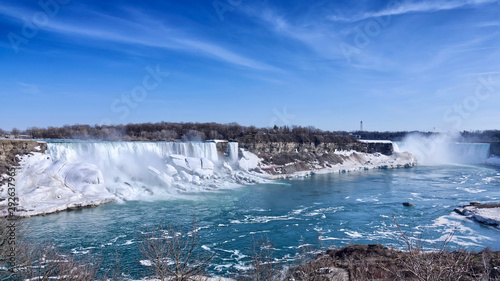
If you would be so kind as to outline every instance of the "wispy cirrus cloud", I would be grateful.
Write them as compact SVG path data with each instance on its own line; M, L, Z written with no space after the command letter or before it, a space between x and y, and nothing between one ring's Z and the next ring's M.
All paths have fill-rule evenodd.
M301 24L293 23L289 21L280 13L268 7L267 8L255 9L248 8L244 11L246 15L256 20L261 24L276 34L296 41L306 46L324 58L331 59L339 59L342 55L336 48L332 48L332 45L335 46L339 39L338 35L331 26L313 21L309 22L306 21Z
M39 86L34 84L25 83L21 82L17 82L17 83L20 87L20 92L27 94L34 95L39 94L40 92Z
M275 67L237 53L221 45L205 40L200 37L196 38L192 34L188 36L180 29L166 26L159 20L155 21L150 18L144 18L143 22L141 18L134 18L129 20L107 15L101 15L98 22L91 24L84 24L74 21L64 21L57 19L53 19L43 26L39 26L40 30L58 34L69 37L85 37L95 40L115 42L117 43L159 48L200 55L238 66L259 70L279 70ZM14 7L9 7L0 5L0 14L9 18L14 21L20 21L34 14L34 11L25 10Z
M452 10L465 7L499 2L496 0L464 0L442 1L437 1L422 1L418 2L402 1L401 2L397 1L390 2L388 6L380 11L368 12L352 16L352 17L339 16L335 15L329 17L330 20L340 22L355 22L371 18L389 16L394 16L412 13L439 12L438 11Z

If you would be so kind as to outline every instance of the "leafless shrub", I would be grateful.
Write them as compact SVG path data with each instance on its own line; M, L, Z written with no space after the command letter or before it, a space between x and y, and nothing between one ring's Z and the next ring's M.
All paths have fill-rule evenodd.
M196 226L196 220L193 220L191 228L188 232L180 226L172 224L165 226L161 223L153 229L149 228L139 234L140 243L138 245L139 251L142 257L149 261L151 265L151 270L161 281L168 280L182 281L193 280L200 280L200 276L203 276L213 257L213 253L209 255L199 252L199 235Z
M15 243L17 248L16 263L14 270L16 274L16 278L10 280L34 280L41 281L58 279L72 281L90 281L96 279L99 268L99 261L93 257L77 258L68 253L64 253L52 244L48 243L35 244L24 242Z
M399 224L395 221L398 233L395 237L399 244L394 248L388 248L378 244L358 245L352 245L338 249L331 249L311 260L302 263L290 270L289 277L285 280L354 280L358 281L379 280L393 280L428 281L441 280L445 281L466 280L500 280L500 252L487 249L478 252L462 249L453 249L450 244L455 232L450 233L442 242L430 242L424 239L422 234L408 233L402 230Z
M425 248L426 241L423 239L421 234L418 235L410 234L402 230L398 222L394 219L395 224L398 230L399 236L398 242L405 251L401 253L399 260L399 268L392 271L396 278L411 278L411 280L427 281L442 280L487 280L489 272L485 255L477 255L475 252L463 249L457 249L451 252L449 244L454 236L455 230L447 235L443 241L430 244L431 249L427 250Z
M254 239L252 247L253 249L251 260L251 269L245 274L240 274L235 278L239 281L272 281L283 280L286 270L285 270L275 262L273 257L274 249L272 244L270 240L266 237L262 237L258 239Z
M267 237L254 241L253 246L251 277L251 281L265 281L280 280L280 270L274 262L273 257L273 251L274 253L273 245Z
M0 221L0 280L35 280L39 281L59 279L59 280L80 281L95 280L97 276L99 265L98 261L95 257L87 256L83 258L77 258L68 253L64 253L51 243L33 243L24 241L23 237L26 232L26 227L22 220L8 220L2 217Z

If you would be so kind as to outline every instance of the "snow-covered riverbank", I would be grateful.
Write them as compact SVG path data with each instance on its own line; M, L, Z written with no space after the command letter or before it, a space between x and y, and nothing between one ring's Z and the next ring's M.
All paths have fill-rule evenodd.
M338 163L291 163L295 165L302 165L300 169L288 171L282 166L265 165L257 155L231 144L226 154L219 155L214 143L69 143L49 144L48 154L35 152L22 156L15 178L15 195L18 199L17 215L24 216L47 214L72 209L95 206L116 201L139 200L160 200L180 196L187 193L200 192L264 182L272 179L307 176L314 173L338 173L379 168L395 168L412 167L417 163L412 154L401 152L388 156L378 153L363 153L352 151L336 151L331 153ZM0 211L6 216L8 203L8 189L5 184L1 190Z
M500 204L481 204L476 202L472 202L468 205L464 206L461 208L454 209L456 210L454 211L478 222L483 224L493 226L500 229Z
M338 163L334 164L326 163L321 164L317 163L307 163L306 168L308 169L287 173L280 172L289 167L295 165L300 165L297 163L291 163L287 165L277 166L261 165L262 168L266 170L272 170L275 172L271 174L265 174L265 177L272 179L289 178L297 178L309 176L313 174L342 173L365 170L377 169L409 168L417 165L417 161L415 157L409 153L405 152L395 152L391 155L385 155L378 153L362 153L354 151L339 151L341 152L334 152L342 159L342 163Z

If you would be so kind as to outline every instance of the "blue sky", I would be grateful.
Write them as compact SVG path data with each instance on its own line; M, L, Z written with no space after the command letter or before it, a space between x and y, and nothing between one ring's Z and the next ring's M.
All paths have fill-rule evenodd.
M295 1L229 0L183 1L3 0L0 4L0 129L57 126L68 124L120 124L146 122L235 122L262 127L277 125L309 125L328 130L357 130L362 119L366 130L471 130L500 129L500 4L498 0L412 1Z

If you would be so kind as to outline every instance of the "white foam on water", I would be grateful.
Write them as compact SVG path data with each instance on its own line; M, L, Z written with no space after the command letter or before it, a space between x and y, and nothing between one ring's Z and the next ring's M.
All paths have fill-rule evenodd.
M475 194L476 193L480 193L486 191L485 189L481 189L469 188L462 187L458 187L455 189L464 191L466 192ZM476 184L474 185L478 185L480 184Z

